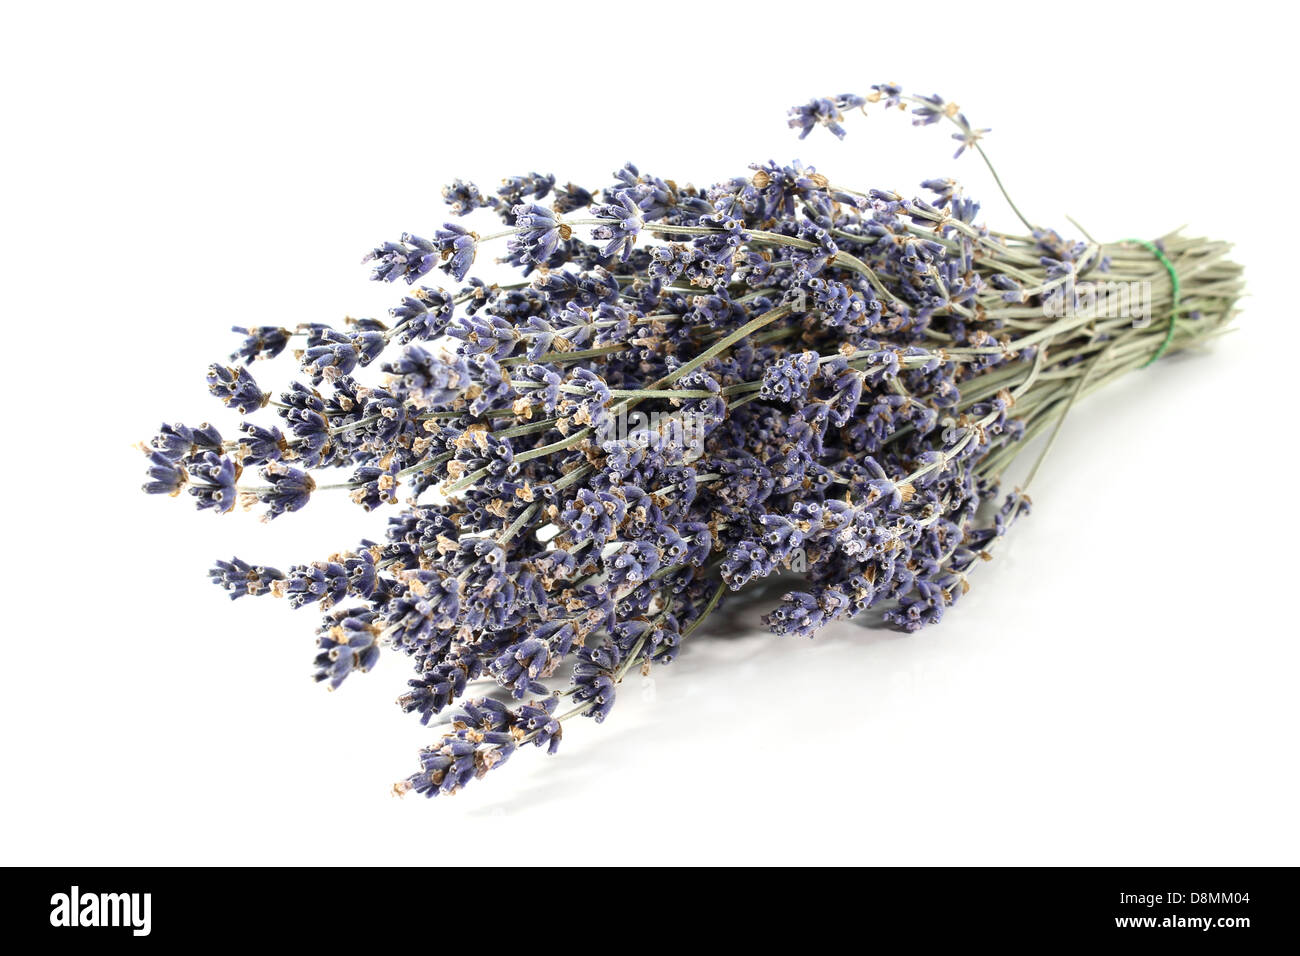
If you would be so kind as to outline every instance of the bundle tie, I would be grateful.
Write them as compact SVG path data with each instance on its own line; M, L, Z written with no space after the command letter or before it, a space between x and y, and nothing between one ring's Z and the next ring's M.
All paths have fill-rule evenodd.
M1171 281L1171 308L1168 326L1165 336L1155 353L1140 367L1145 368L1157 361L1167 350L1173 339L1180 303L1180 281L1175 268L1161 249L1154 242L1135 238L1122 241L1137 244L1145 248L1153 254L1167 270Z

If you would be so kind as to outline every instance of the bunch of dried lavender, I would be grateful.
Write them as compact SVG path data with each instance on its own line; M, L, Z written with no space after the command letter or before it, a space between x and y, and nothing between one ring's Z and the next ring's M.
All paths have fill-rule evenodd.
M460 180L443 190L453 214L496 213L505 228L485 235L452 221L425 238L409 234L372 250L373 278L415 286L385 321L240 328L241 347L207 374L210 392L243 418L230 439L211 426L165 425L149 445L149 493L189 494L201 509L265 506L267 519L303 508L314 494L341 489L365 509L392 507L385 539L284 571L232 558L210 573L234 597L269 594L324 611L314 676L332 687L373 666L383 647L409 656L416 671L399 703L426 722L446 713L441 736L397 791L454 792L530 743L554 752L570 716L604 719L628 670L666 663L726 594L780 571L803 578L765 617L775 633L810 636L824 625L874 608L907 631L935 622L967 590L967 574L1029 505L1023 491L999 492L1002 474L1032 436L1057 427L1077 398L1167 353L1205 341L1228 322L1242 283L1225 244L1170 235L1154 243L1071 241L1025 221L1023 234L993 232L976 221L979 208L951 179L923 182L928 199L850 189L801 163L752 165L749 173L700 190L625 167L597 191L535 173L507 179L494 194ZM918 125L951 120L961 147L983 154L981 135L953 105L879 84L868 95L816 100L791 111L791 126L843 133L843 111L876 103L909 111ZM248 366L292 350L304 377L274 397L255 383ZM496 285L468 276L481 247L497 240L524 280ZM422 281L437 268L462 285L454 292ZM326 484L317 475L341 467L351 475ZM499 687L467 700L471 681ZM365 383L359 370L378 363L382 376Z

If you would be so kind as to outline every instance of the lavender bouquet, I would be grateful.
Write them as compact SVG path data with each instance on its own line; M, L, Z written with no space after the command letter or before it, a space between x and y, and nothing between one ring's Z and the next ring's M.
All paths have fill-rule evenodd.
M1023 230L996 233L978 222L979 207L951 179L925 181L923 198L855 189L799 162L750 166L746 174L701 189L624 166L598 191L536 173L506 179L494 193L460 180L442 190L453 216L500 217L497 230L448 222L426 238L409 233L370 252L374 279L413 287L384 321L239 328L239 350L207 373L210 392L242 418L233 431L165 424L148 445L150 493L187 494L199 508L224 513L261 506L267 520L304 508L315 494L344 493L363 508L389 510L383 537L284 571L235 558L217 563L210 577L233 597L269 594L322 613L314 678L335 688L388 652L407 656L415 671L398 703L439 732L397 792L453 793L529 744L555 752L569 718L606 719L628 671L668 664L721 601L774 574L793 581L764 619L775 634L809 637L825 624L871 611L908 632L938 621L968 588L968 575L1030 505L1024 489L1002 490L1002 476L1033 437L1056 430L1078 397L1223 330L1243 285L1225 244L1171 234L1152 242L1072 240L1020 218ZM871 105L908 111L918 126L951 121L960 148L984 156L981 135L952 104L882 83L865 95L820 99L791 110L790 125L805 135L819 124L842 137L844 111ZM249 366L290 352L302 376L274 395L255 382ZM521 277L496 284L470 275L477 257L492 246ZM454 289L428 281L438 269Z

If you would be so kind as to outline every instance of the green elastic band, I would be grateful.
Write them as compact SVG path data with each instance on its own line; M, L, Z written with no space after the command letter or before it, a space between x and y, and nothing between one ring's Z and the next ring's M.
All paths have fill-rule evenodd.
M1141 245L1149 251L1164 265L1170 277L1172 289L1170 318L1165 337L1156 351L1140 368L1145 368L1157 361L1165 352L1171 343L1174 335L1180 302L1180 282L1176 270L1160 248L1150 241L1142 239L1126 239L1125 242Z

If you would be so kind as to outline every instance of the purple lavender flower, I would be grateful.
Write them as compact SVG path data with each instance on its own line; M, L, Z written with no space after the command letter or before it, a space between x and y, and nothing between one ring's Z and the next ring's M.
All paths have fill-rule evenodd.
M195 497L199 510L210 509L224 514L234 508L237 496L236 484L240 470L231 458L208 451L190 461L189 474L191 481L189 485L190 494Z
M569 182L562 188L556 190L553 206L556 213L562 215L588 207L593 203L592 193L588 190Z
M612 202L599 204L591 209L595 217L615 221L601 224L592 230L593 239L608 240L603 250L603 255L612 257L617 255L624 263L630 259L635 242L646 221L641 209L629 191L624 191Z
M239 349L230 356L231 361L243 361L250 363L258 359L272 359L282 353L292 339L290 330L277 326L264 326L247 328L236 326L231 330L246 337Z
M236 448L239 464L243 467L257 466L280 460L289 452L289 444L281 430L274 426L265 426L246 420L240 426L244 434Z
M379 656L377 616L373 611L350 609L326 616L318 641L319 652L315 659L315 681L328 683L331 690L337 689L352 672L367 672L373 667Z
M558 215L540 204L521 204L513 208L516 228L520 230L519 234L510 239L509 248L519 256L524 263L545 264L552 258L561 242L570 238L571 228L558 220Z
M498 193L506 207L512 209L526 197L539 201L545 198L555 186L555 176L533 172L525 175L510 177L504 179Z
M422 408L445 405L457 397L471 384L472 380L467 363L462 359L450 363L434 357L430 352L416 345L408 345L397 360L383 365L383 370L398 379L398 392Z
M305 472L276 461L267 464L262 470L261 475L269 484L256 492L256 499L269 506L265 517L269 520L282 514L299 510L306 505L316 486L314 479Z
M159 494L178 495L188 482L188 475L185 469L176 459L161 451L155 451L148 454L150 464L148 475L150 480L143 485L143 490L149 494Z
M800 139L804 139L816 125L825 125L838 139L845 137L845 131L840 124L843 119L843 111L863 106L866 101L863 97L851 94L843 94L833 98L814 99L802 106L793 107L789 112L789 126L800 130Z
M209 369L207 379L209 391L227 406L244 415L263 407L270 396L263 392L246 369L213 364Z
M223 445L219 433L206 424L198 429L192 429L180 423L172 424L163 423L158 434L150 442L150 449L159 453L169 460L177 461L203 450L219 451Z
M611 642L600 647L580 649L577 653L579 661L575 666L572 679L575 686L574 700L580 703L587 702L591 705L585 713L598 723L603 721L612 710L616 697L616 685L615 674L623 656L617 645Z
M454 215L463 216L479 208L494 208L498 205L500 200L492 196L484 196L475 184L457 178L453 183L442 188L442 196Z
M284 579L284 574L275 568L264 566L253 566L235 556L229 562L218 560L209 572L210 579L229 594L232 601L244 596L254 596L271 593L272 587L276 582Z
M394 333L398 341L404 343L431 339L441 334L445 329L454 309L454 298L443 290L421 286L412 295L405 297L400 305L390 310L390 314L396 321Z
M811 351L784 355L765 370L760 389L761 397L775 401L798 402L806 396L811 385L813 375L820 357L819 353Z
M476 234L454 223L448 223L436 231L437 247L440 256L443 261L441 268L458 281L464 279L473 263L476 254L478 238ZM408 277L408 283L414 280Z
M398 243L386 242L367 253L362 262L374 262L371 279L390 282L402 277L409 285L429 272L438 264L440 253L439 245L416 235L404 233Z

